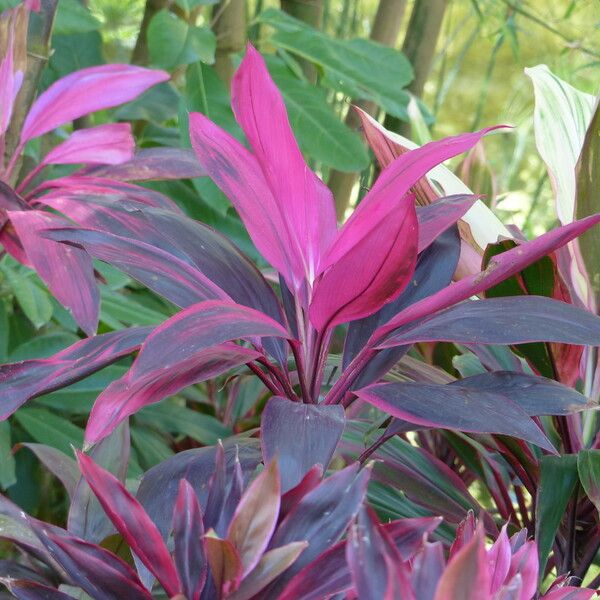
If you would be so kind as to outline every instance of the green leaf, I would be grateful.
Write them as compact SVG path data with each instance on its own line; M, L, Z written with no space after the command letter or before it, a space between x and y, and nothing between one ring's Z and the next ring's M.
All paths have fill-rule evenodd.
M98 30L101 24L79 0L60 0L55 18L54 29L54 33L60 35L79 34Z
M38 329L47 323L52 318L53 308L47 292L34 283L33 279L30 273L25 274L7 267L3 269L6 278L10 286L19 305L32 324Z
M540 564L540 573L543 575L548 556L552 547L556 533L562 519L565 515L567 505L573 493L578 480L577 461L577 455L553 456L545 456L541 458L540 482L536 505L536 526L535 537L537 541Z
M72 454L71 446L81 448L83 443L83 430L68 420L42 408L22 408L15 413L15 418L27 433L37 442L48 445L60 450L69 456Z
M369 158L365 147L359 135L348 128L333 112L328 104L324 90L299 79L278 59L266 56L270 73L283 96L292 128L301 148L310 158L341 171L361 171L369 165Z
M152 18L147 32L149 52L154 65L166 69L171 69L177 66L189 64L199 61L209 64L214 63L214 57L216 46L216 39L214 33L206 27L197 27L187 23L169 11L161 10Z
M576 89L552 73L545 64L526 69L525 73L531 78L534 88L535 97L534 126L537 150L546 164L556 196L556 211L559 219L564 225L574 220L575 195L576 189L575 167L580 154L584 139L593 111L594 97Z
M173 451L165 441L161 435L150 429L136 424L131 429L131 440L136 453L135 455L140 466L145 470L149 469L173 455Z
M577 456L577 465L580 481L583 488L588 497L595 506L598 511L600 511L600 450L581 450Z
M120 107L114 111L114 118L117 120L145 120L154 123L161 123L169 119L177 117L177 108L179 101L179 95L173 86L168 83L161 83L151 88L135 100Z
M213 417L190 409L184 406L180 406L172 401L166 401L145 408L138 414L137 418L154 427L170 433L183 434L205 445L215 445L220 439L224 439L232 435L232 430Z
M56 331L43 335L37 336L19 345L9 356L10 362L15 362L32 358L46 358L56 353L77 342L80 338L72 333L61 331Z
M407 119L407 106L409 97L404 88L413 78L412 67L404 55L395 49L364 39L342 40L332 38L276 9L268 9L259 16L258 20L273 27L275 31L270 38L271 43L311 62L321 68L324 73L323 83L329 87L342 92L353 98L372 100L381 106L385 111L403 119Z
M585 137L580 157L577 166L576 215L578 219L600 212L600 101L597 101L595 110ZM596 307L600 309L600 227L596 226L581 235L578 240L580 250L595 300Z
M120 328L124 326L147 326L162 323L169 315L151 309L144 306L138 302L129 295L119 293L106 289L101 289L101 308L100 317L101 321L108 323L107 318L120 324Z
M49 68L45 70L42 80L46 87L59 78L80 69L103 64L102 47L102 37L98 31L91 31L86 33L76 33L69 35L54 35L52 39L53 52L49 62Z
M2 489L6 489L13 485L16 481L16 465L14 456L12 453L11 428L9 421L2 421L0 424L0 486Z
M7 362L9 343L9 334L10 330L9 328L8 311L6 303L3 299L0 298L0 363Z

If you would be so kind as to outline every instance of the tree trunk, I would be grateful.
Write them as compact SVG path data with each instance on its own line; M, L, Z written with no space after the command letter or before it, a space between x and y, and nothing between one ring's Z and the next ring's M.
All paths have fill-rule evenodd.
M217 38L217 46L215 58L215 68L220 78L230 87L231 82L235 69L230 55L243 51L246 43L246 4L244 0L222 0L213 8L213 30Z
M414 72L414 78L406 90L417 97L421 97L430 72L446 8L450 0L417 0L414 5L403 44L402 50L412 65ZM387 129L398 132L406 137L410 137L410 124L388 115L384 124Z
M23 82L15 103L10 124L5 136L5 157L10 157L15 151L19 143L21 130L28 112L35 99L42 72L49 58L51 51L51 37L58 0L42 0L40 12L31 16L27 41L27 64ZM20 162L13 172L13 178L17 176L20 166Z
M324 4L323 0L281 0L281 9L290 15L312 27L319 30L322 28L323 20ZM317 71L311 62L303 59L299 60L306 78L314 84L316 81Z
M370 34L370 39L393 48L396 44L406 5L406 0L380 0ZM359 174L355 172L350 173L332 170L329 177L328 184L336 200L336 210L338 219L342 219L348 207L353 189ZM349 110L346 116L345 123L352 129L357 129L360 125L360 121L354 110ZM373 116L377 110L377 105L371 101L360 101L356 104Z
M145 9L136 43L131 56L131 63L139 65L147 65L149 62L149 53L147 37L147 33L150 22L155 15L162 10L168 8L170 4L170 0L146 0Z

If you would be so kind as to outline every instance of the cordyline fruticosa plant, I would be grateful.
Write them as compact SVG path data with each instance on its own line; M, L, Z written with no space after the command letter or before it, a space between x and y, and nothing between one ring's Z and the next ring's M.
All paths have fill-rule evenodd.
M7 215L19 235L26 231L32 240L28 248L61 248L44 254L48 268L76 288L77 274L62 268L64 257L76 254L109 262L183 309L157 328L136 328L88 338L50 358L5 365L0 370L0 415L5 419L29 399L66 386L127 355L139 352L128 372L99 395L87 424L86 443L89 448L106 439L129 415L186 387L245 365L261 380L271 396L262 412L260 437L266 472L273 474L278 463L280 493L299 502L288 514L310 521L297 495L308 498L345 470L321 481L314 465L328 466L344 429L346 414L361 416L367 404L393 417L392 432L439 429L483 435L484 443L529 442L550 456L558 451L540 426L540 415L564 416L589 406L584 396L550 379L525 373L491 372L449 384L381 381L415 343L442 341L473 345L534 343L540 341L593 346L600 340L600 318L559 300L531 296L473 299L572 240L600 221L600 214L564 226L493 257L484 269L451 284L461 252L456 224L476 199L469 195L444 197L416 210L413 189L432 167L473 147L489 130L448 138L403 154L388 164L350 218L338 229L331 193L306 164L292 134L282 100L257 52L250 47L231 85L233 110L251 146L251 152L201 114L190 114L190 137L200 165L232 201L260 253L279 274L279 297L260 271L222 235L186 217L159 194L89 187L81 178L69 185L37 187L30 199L56 210L76 225L57 221L31 204L8 206ZM197 539L214 524L206 520L207 504L202 501L204 525L189 489L183 483L175 512L175 562L157 545L159 556L148 557L140 547L150 526L138 509L125 522L113 480L110 493L92 482L102 475L84 455L78 456L83 473L119 532L170 595L200 596L200 581L184 589L182 578L207 571L188 567L206 553L213 577L220 567L221 597L233 597L255 570L244 572L243 550L233 544L230 529L204 536L202 544L187 545L184 532L194 531ZM422 576L416 561L404 566L386 532L361 505L362 497L319 551L308 545L293 562L295 569L324 550L345 554L355 588L346 597L451 598L457 589L442 583L428 595L417 594L405 580ZM501 534L504 562L512 565L501 575L490 574L481 530L449 562L445 573L473 572L469 585L474 598L533 598L538 569L525 575L517 556L524 541L517 539L508 553L505 534ZM112 560L102 551L32 522L40 543L82 588L82 555L106 562ZM360 587L382 581L363 581L360 568L366 530L386 571L384 597ZM251 565L257 567L265 548L276 549L306 537L279 537L273 524L260 551L253 549ZM328 358L335 330L346 333L341 364ZM445 570L438 545L419 558L433 569ZM137 587L135 576L119 562L112 562L114 570ZM334 546L357 513L344 551ZM271 596L256 588L255 597L277 597L283 588L274 581ZM86 299L74 296L73 313L87 310ZM75 545L79 562L73 569L65 566ZM210 547L221 551L218 566L210 562ZM336 503L347 494L348 486L335 490ZM177 559L178 547L197 556ZM374 125L365 118L362 125L372 134ZM233 506L246 506L250 501L246 495Z
M74 131L61 143L45 154L31 170L23 172L22 159L27 143L90 113L114 107L134 99L154 85L169 79L168 73L124 64L110 64L79 70L55 82L34 101L22 124L12 121L15 103L27 101L19 96L27 66L27 27L32 7L40 10L33 1L4 12L0 17L0 80L2 87L0 94L0 245L19 262L35 269L57 299L70 311L85 334L94 335L98 323L99 297L91 257L79 248L70 248L37 235L42 228L69 224L64 218L47 210L53 206L45 202L45 191L50 189L58 193L106 195L116 198L125 196L178 211L175 204L163 195L126 182L136 180L193 177L203 173L190 151L172 148L145 149L136 153L130 123L109 123ZM37 186L38 176L51 165L87 165L69 175L47 180ZM54 13L57 2L50 2L44 11ZM52 20L53 14L44 17Z
M32 566L13 569L16 576L0 578L17 599L73 599L67 591L78 586L95 600L149 600L161 593L158 587L150 591L154 576L170 599L209 600L220 598L251 600L277 598L281 600L320 600L326 598L432 600L468 599L497 600L510 598L529 600L536 597L538 585L538 560L536 543L528 541L525 529L509 537L505 526L490 547L486 547L483 526L477 525L471 512L459 526L446 560L442 542L427 540L442 520L436 517L403 519L383 524L363 502L371 468L359 469L357 462L323 479L321 465L313 466L297 485L283 494L276 460L270 462L250 484L245 483L257 460L251 439L244 441L238 449L218 447L186 452L186 479L177 479L183 471L167 466L171 459L149 471L144 477L136 500L119 480L80 451L77 455L80 470L113 524L136 557L138 573L113 552L58 527L30 518L7 500L2 500L1 510L13 520L9 536L33 559ZM554 583L543 597L549 600L589 600L596 592L574 587L565 576ZM207 484L205 471L213 459L216 464Z

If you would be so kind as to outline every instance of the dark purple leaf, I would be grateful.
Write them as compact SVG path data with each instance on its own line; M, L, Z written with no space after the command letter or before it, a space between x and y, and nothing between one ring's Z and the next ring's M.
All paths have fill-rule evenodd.
M420 600L434 600L435 592L440 578L445 567L444 549L441 542L430 543L426 542L422 550L413 560L412 567L411 583L416 596Z
M21 211L30 209L30 207L26 201L11 187L6 183L0 180L0 210L12 210ZM2 221L0 221L0 227L3 225Z
M49 470L59 479L64 486L70 498L72 498L77 484L80 478L80 473L76 461L59 450L51 446L35 443L19 443L16 448L23 447L32 451L43 464Z
M358 511L365 496L371 468L360 469L356 463L335 473L302 498L279 525L269 545L269 550L297 541L307 541L309 545L292 566L268 588L268 593L275 597L295 574L338 541Z
M0 577L0 582L5 585L17 600L76 600L73 596L66 594L48 586L31 581L27 581Z
M432 385L412 383L390 383L388 384L375 384L354 392L361 399L373 405L394 417L428 427L450 429L475 433L491 433L508 435L530 441L551 452L557 452L542 431L521 407L502 394L448 385Z
M158 148L145 148L138 151L131 160L117 165L99 166L85 169L79 173L87 176L108 178L113 180L132 181L175 179L184 179L200 177L207 174L201 167L192 149L180 148L156 147Z
M344 409L338 405L312 405L295 402L279 397L273 397L268 402L263 412L261 420L261 441L265 463L277 458L281 473L282 492L286 492L298 484L309 470L318 463L326 469L332 457L345 425ZM302 442L300 448L297 442L300 438Z
M439 291L449 284L458 264L460 253L460 236L455 226L441 235L419 256L412 280L397 299L386 305L375 314L350 324L344 347L343 365L345 369L350 362L364 346L374 331L410 305ZM355 387L359 388L374 382L385 374L407 351L408 346L380 351L361 372L356 381Z
M354 585L354 589L359 598L380 598L384 600L395 600L393 585L398 572L402 570L402 562L394 547L388 547L387 541L380 533L375 515L370 512L363 506L358 514L355 522L350 528L346 545L346 557Z
M118 236L109 233L93 230L70 227L48 229L42 234L47 238L60 242L66 242L63 247L82 247L90 256L111 264L142 283L155 292L180 307L187 307L204 300L215 299L227 299L227 294L199 271L161 249L144 242Z
M352 586L352 580L346 559L345 550L346 542L342 541L330 548L305 567L291 579L278 600L320 600L331 595L346 591ZM424 536L435 529L442 519L436 518L418 518L416 519L403 519L383 525L383 529L393 540L401 556L405 560L411 559L423 544Z
M136 351L152 330L152 327L139 327L96 336L79 342L47 359L34 359L0 366L0 419L5 419L27 400L63 387L80 380L123 357Z
M51 227L60 227L69 224L66 220L56 215L36 210L8 211L8 217L15 230L32 266L59 302L72 312L74 319L89 336L96 332L99 314L99 293L95 280L91 257L81 248L67 246L45 238L42 232Z
M565 415L589 407L587 398L575 390L569 387L544 377L504 371L498 371L468 377L449 384L453 387L470 389L474 391L489 392L504 396L521 407L529 416L548 415Z
M134 570L125 562L104 548L72 536L54 534L45 530L42 524L32 524L34 530L51 555L65 571L71 580L93 598L100 600L121 600L125 598L133 600L151 600L152 596L143 586Z
M584 345L596 345L600 343L600 317L572 305L548 298L536 296L522 296L520 297L508 297L464 302L440 312L419 322L412 323L390 334L378 347L384 348L424 341L444 341L462 343L491 344L516 344L540 341L548 341Z
M199 600L202 591L207 577L207 559L204 546L204 529L201 510L197 497L192 487L186 480L182 479L179 486L179 492L173 513L174 560L182 585L182 591L188 600Z
M87 455L77 451L77 458L81 471L100 502L103 508L119 532L132 550L155 576L170 596L177 594L181 588L178 575L168 550L158 530L140 504L128 491L120 481L107 471L97 466Z

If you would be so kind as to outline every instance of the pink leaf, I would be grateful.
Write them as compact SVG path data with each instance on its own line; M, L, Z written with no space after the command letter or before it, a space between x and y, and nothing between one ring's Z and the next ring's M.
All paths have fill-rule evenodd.
M297 289L303 277L302 252L297 242L293 237L286 219L275 200L269 188L256 158L239 142L200 113L191 113L189 117L191 142L201 165L216 184L233 204L245 225L252 240L265 259L282 274L292 289Z
M310 170L301 153L291 128L282 96L270 77L263 58L250 44L232 83L232 106L237 120L245 133L279 209L291 225L291 232L302 253L304 272L308 281L312 281L317 271L320 257L328 247L336 233L336 218L332 194L319 178Z
M40 95L27 115L21 134L21 145L29 140L44 134L66 123L83 116L101 110L111 108L132 100L154 85L169 80L168 73L125 64L111 64L92 67L80 70L61 78Z
M271 538L276 526L280 507L280 479L277 463L274 459L246 490L240 501L229 526L227 538L237 550L243 566L243 576L247 575L258 563Z
M234 345L219 345L233 339L268 336L285 337L289 335L282 326L259 311L232 302L216 301L199 302L180 312L157 328L143 345L137 358L130 370L124 377L112 383L97 399L88 422L86 437L87 443L95 443L107 435L125 418L147 404L158 401L190 384L221 373L237 365L246 363L256 358L256 353L248 349Z
M124 539L143 563L155 576L170 596L177 594L181 589L179 578L171 557L160 533L143 508L135 498L116 477L94 463L92 459L81 452L76 450L77 459L83 475L97 497L104 510Z
M73 313L75 320L88 335L93 335L96 331L99 313L99 294L95 281L91 258L83 249L65 245L45 238L39 233L50 227L69 225L67 221L56 215L36 210L9 211L8 215L31 264L56 298Z
M490 583L483 534L483 530L480 528L470 542L455 555L443 573L436 590L435 600L448 600L452 599L471 600L491 600L489 589Z
M132 135L130 123L112 123L73 132L68 139L51 150L42 161L42 165L55 164L87 164L116 165L129 160L133 157L135 143Z
M555 229L533 240L524 243L508 251L494 257L490 262L486 270L461 280L412 305L374 332L373 337L379 337L388 333L401 326L446 308L480 293L492 287L565 244L600 222L600 213Z

